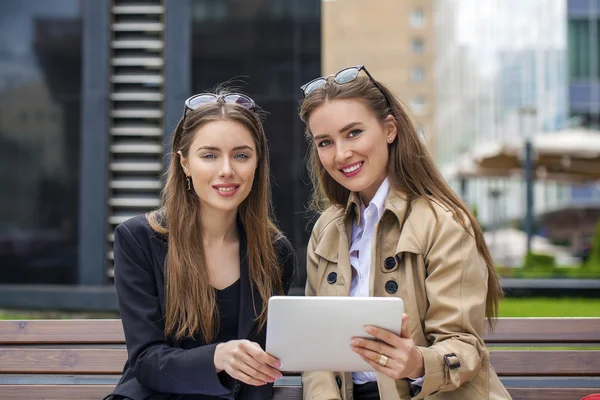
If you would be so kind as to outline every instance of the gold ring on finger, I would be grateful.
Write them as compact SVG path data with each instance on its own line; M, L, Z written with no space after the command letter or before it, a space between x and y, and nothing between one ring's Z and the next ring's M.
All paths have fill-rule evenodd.
M379 359L378 364L383 367L385 367L387 363L388 359L387 355L381 354Z

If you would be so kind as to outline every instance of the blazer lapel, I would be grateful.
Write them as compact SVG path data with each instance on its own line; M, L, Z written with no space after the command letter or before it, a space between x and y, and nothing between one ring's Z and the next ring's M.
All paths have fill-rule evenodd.
M238 322L238 338L245 339L249 336L254 325L256 317L256 311L261 309L262 303L260 296L252 287L249 274L249 263L247 251L247 245L245 233L240 223L240 244L239 248L240 254L240 302Z
M153 250L154 262L158 265L159 269L163 276L165 271L165 264L167 255L168 247L168 243L167 238L155 233L150 238Z
M162 315L166 315L165 294L165 267L168 248L168 239L164 236L154 233L153 234L150 239L155 266L154 270L159 272L155 273L155 277L157 286L157 290L159 297Z

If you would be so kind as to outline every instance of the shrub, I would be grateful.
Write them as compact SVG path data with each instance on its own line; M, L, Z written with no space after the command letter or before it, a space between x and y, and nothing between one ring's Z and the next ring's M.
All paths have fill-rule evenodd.
M551 255L542 254L530 252L525 256L524 265L525 268L537 268L535 269L541 268L545 269L548 268L552 269L556 266L555 257Z
M585 265L586 268L595 269L600 269L600 221L598 221L594 237L592 243L591 251Z

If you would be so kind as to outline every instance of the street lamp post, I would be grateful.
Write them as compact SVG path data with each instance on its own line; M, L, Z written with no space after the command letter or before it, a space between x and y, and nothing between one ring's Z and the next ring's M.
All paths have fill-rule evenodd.
M500 198L504 192L499 188L495 187L488 190L488 195L492 202L493 211L492 212L492 241L491 246L495 253L491 256L495 256L493 261L498 262L498 258L503 256L498 250L498 244L497 235L500 233L503 220L503 216L499 213L500 209Z
M533 228L534 190L533 161L533 154L532 139L531 137L532 131L522 125L522 132L524 135L525 142L524 151L524 172L526 188L526 205L525 228L527 236L527 253L531 252L531 242L533 234ZM528 116L536 117L537 111L535 107L519 107L519 114L521 117Z

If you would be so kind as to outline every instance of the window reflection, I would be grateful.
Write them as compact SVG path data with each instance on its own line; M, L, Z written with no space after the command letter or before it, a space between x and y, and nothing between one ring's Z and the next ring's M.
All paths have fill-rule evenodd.
M0 205L0 283L74 283L76 275L76 235L77 229L81 70L81 21L79 0L3 0L0 4L0 96Z

